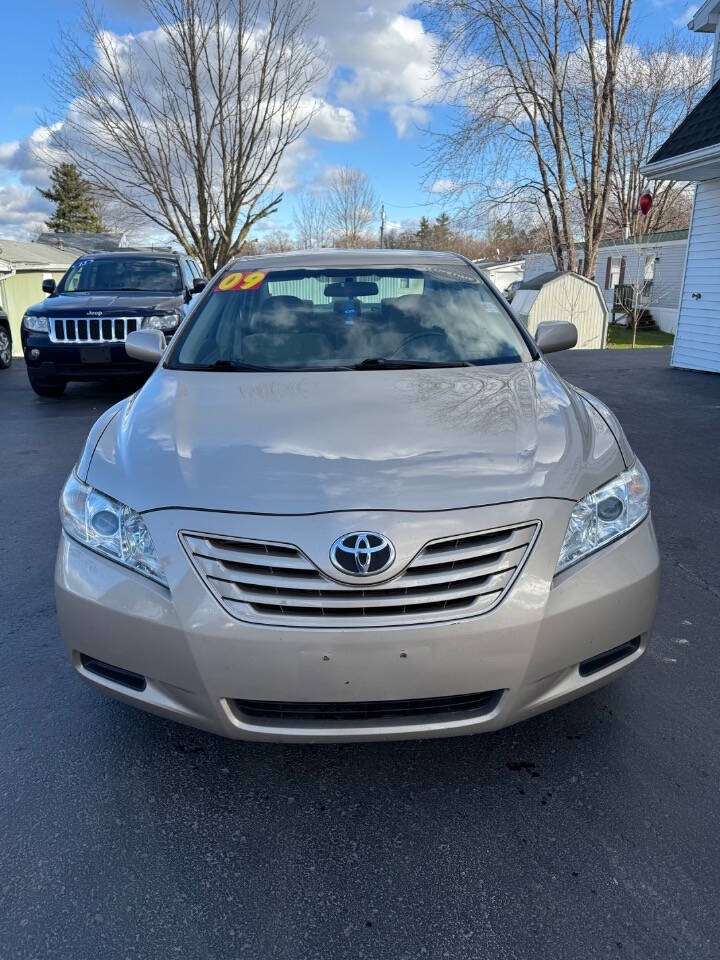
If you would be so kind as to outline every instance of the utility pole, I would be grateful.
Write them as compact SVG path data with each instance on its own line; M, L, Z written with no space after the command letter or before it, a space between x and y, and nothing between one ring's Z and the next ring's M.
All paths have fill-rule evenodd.
M385 228L386 216L384 203L381 204L380 229L380 248L382 249L384 246L384 240Z

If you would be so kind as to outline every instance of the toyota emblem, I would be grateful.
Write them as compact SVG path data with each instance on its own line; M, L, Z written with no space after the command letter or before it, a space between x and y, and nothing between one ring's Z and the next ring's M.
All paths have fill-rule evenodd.
M395 550L391 542L383 535L373 532L364 532L345 533L333 542L330 551L330 558L334 566L344 573L356 576L367 576L383 572L392 564L395 558Z

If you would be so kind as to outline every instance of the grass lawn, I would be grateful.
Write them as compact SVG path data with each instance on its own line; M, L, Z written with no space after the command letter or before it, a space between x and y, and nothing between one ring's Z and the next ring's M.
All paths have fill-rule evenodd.
M636 348L655 348L671 346L674 341L674 335L660 331L653 331L639 330L637 335ZM632 331L619 325L609 325L608 332L607 347L611 349L630 349L632 344Z

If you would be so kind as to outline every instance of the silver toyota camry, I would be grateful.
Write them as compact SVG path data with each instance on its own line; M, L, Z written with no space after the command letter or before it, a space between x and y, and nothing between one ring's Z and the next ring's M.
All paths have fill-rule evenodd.
M158 364L142 390L106 411L95 424L61 495L62 531L56 567L57 611L73 667L88 684L129 704L218 734L251 740L318 741L446 736L499 729L593 690L633 665L646 649L658 592L659 558L650 515L648 477L612 413L601 401L561 380L543 355L576 344L575 328L563 322L541 324L533 341L499 294L468 261L453 254L373 250L304 252L235 260L212 280L169 345L155 329L128 335L127 354Z

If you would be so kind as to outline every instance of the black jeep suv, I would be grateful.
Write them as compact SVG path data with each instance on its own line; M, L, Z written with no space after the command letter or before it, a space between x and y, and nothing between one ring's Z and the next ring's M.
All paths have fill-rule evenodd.
M169 339L184 317L193 296L202 290L206 282L195 260L183 254L120 251L85 255L76 260L58 284L52 279L43 280L43 290L51 296L27 309L22 321L21 340L31 386L39 396L60 396L68 381L90 381L145 378L152 367L128 357L123 344L128 334L142 328L159 328Z

